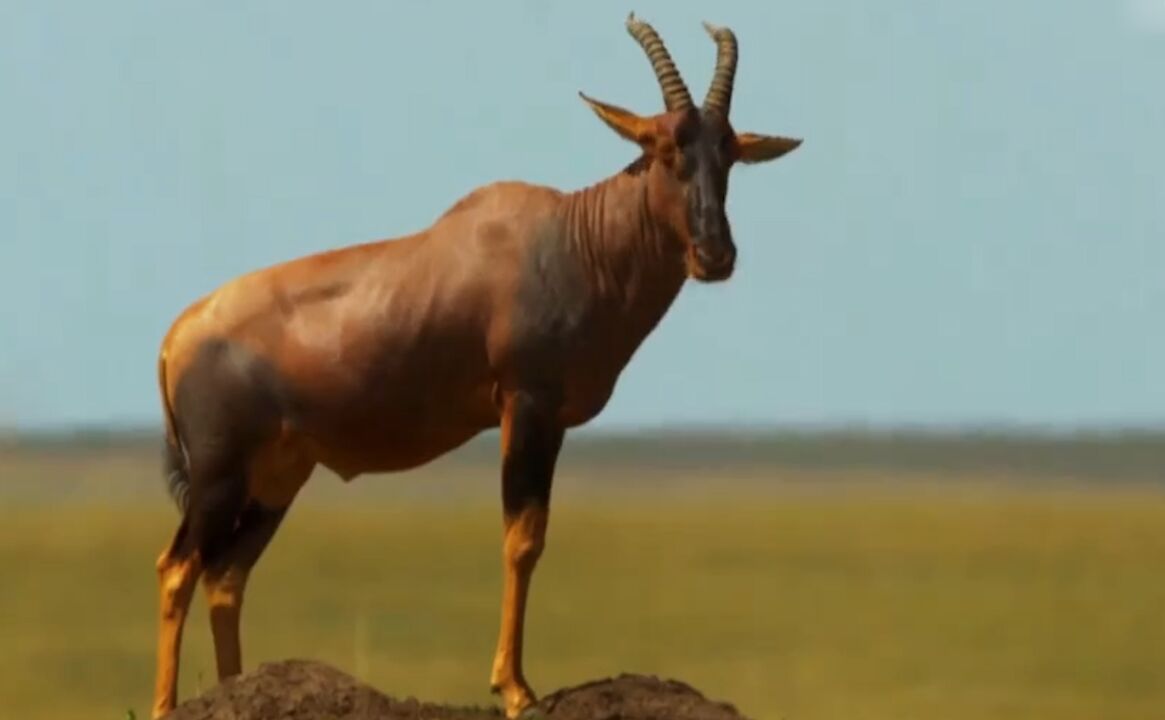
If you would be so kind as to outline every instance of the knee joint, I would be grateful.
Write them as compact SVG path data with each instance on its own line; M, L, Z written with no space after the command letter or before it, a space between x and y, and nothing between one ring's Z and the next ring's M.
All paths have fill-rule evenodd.
M533 535L532 534L512 534L507 540L505 547L507 561L516 567L523 569L532 568L542 554L545 546L544 536L540 534Z
M544 540L540 539L528 538L519 543L514 550L513 559L519 564L523 564L532 563L538 560L543 552L545 544Z
M520 569L532 568L543 552L548 519L548 508L540 503L535 502L527 504L521 511L507 515L504 545L504 554L507 562Z

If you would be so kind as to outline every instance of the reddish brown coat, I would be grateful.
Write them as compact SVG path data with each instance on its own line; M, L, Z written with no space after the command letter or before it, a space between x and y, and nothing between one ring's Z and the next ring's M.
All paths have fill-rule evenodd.
M364 473L403 470L431 461L487 429L501 426L505 580L499 640L491 680L511 718L535 701L521 669L522 625L528 581L543 547L554 464L566 429L585 423L604 408L624 367L673 302L687 278L722 281L732 274L736 253L724 207L729 169L737 162L771 161L800 144L787 138L735 132L727 121L736 61L736 39L727 29L708 28L718 46L717 70L703 107L696 108L661 41L649 25L631 17L627 27L652 60L668 111L649 118L582 96L605 124L642 149L641 158L607 179L574 193L514 181L486 185L463 197L429 227L411 235L323 252L243 275L191 305L177 319L162 343L159 373L167 426L168 470L185 517L159 561L161 608L154 715L174 706L181 632L193 587L201 575L208 594L220 679L240 671L239 621L246 578L311 469L322 464L347 480Z

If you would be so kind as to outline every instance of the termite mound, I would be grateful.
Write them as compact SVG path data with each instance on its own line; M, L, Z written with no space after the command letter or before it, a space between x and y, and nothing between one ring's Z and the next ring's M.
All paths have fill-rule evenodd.
M399 699L386 695L330 665L307 660L287 660L260 665L256 670L235 677L182 704L165 717L169 720L206 720L224 718L235 720L456 720L500 720L503 716L500 708L455 706L409 698ZM638 674L621 674L615 677L596 680L544 694L537 708L542 712L531 716L557 720L747 720L730 704L709 699L686 683Z

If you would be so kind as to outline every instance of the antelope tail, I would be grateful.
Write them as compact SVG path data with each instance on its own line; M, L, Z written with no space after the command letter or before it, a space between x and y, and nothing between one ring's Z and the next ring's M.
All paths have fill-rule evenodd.
M185 452L182 445L169 396L166 378L166 356L163 352L159 359L158 368L159 382L163 406L165 427L165 442L163 450L163 466L168 492L178 508L184 514L188 510L190 482Z

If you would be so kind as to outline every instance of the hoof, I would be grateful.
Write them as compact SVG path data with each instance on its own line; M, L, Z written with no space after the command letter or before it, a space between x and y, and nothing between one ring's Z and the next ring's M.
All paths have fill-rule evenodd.
M505 684L498 682L491 682L490 691L501 699L504 716L509 720L548 720L548 716L537 706L537 696L524 680L521 679L515 683Z

